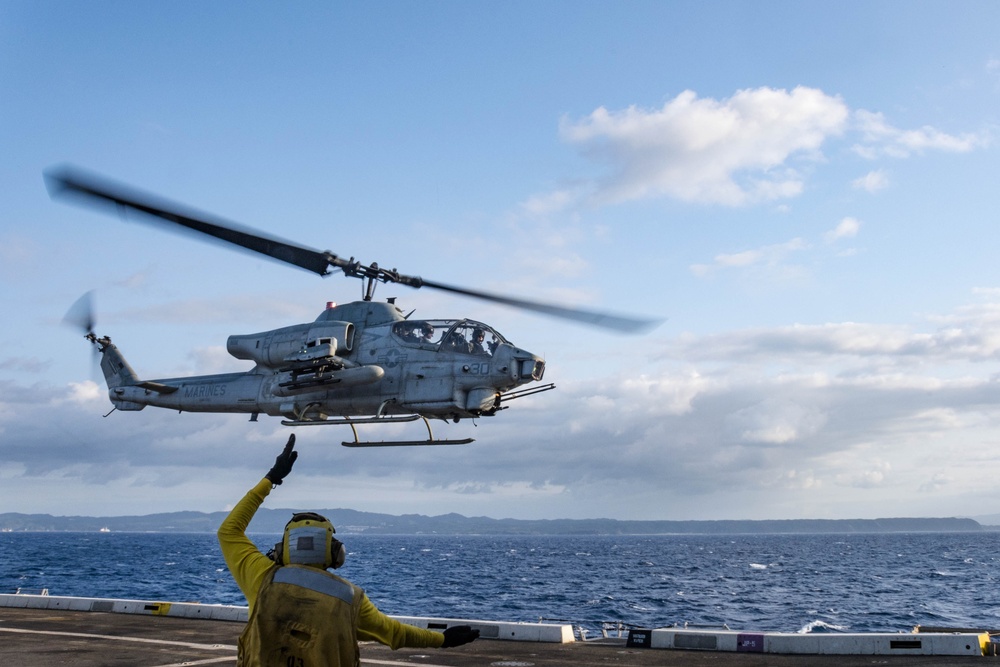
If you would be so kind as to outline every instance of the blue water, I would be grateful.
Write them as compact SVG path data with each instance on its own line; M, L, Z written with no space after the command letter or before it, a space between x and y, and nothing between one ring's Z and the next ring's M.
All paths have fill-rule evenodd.
M997 628L1000 624L1000 533L952 534L782 535L744 536L527 536L509 537L344 535L350 556L340 573L365 589L374 603L387 614L536 622L543 619L599 629L602 622L623 622L635 626L656 627L677 624L726 624L733 629L797 632L906 631L917 625ZM0 592L46 588L53 595L232 604L246 604L225 567L214 534L92 533L4 533L0 535ZM264 550L278 539L278 535L258 535L253 538Z

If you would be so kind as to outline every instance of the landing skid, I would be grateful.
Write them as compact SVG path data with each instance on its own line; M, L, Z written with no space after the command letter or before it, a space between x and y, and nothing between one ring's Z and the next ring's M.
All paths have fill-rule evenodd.
M354 441L343 441L342 446L355 448L366 447L413 446L444 445L462 445L472 443L474 438L456 439L435 439L429 422L426 418L419 415L406 415L402 416L322 419L310 420L282 420L282 425L291 426L346 425L350 426L354 435ZM424 440L374 441L359 441L356 425L361 424L370 424L411 422L422 418L428 432L428 438Z
M459 439L434 439L429 421L424 417L419 417L423 420L428 432L428 440L396 441L359 441L357 431L353 423L350 424L355 438L353 442L343 441L342 445L346 447L376 447L399 446L417 446L440 445L460 445L469 444L475 440L471 438ZM413 417L418 418L415 414Z
M282 420L282 425L291 426L341 425L386 423L410 422L422 418L418 415L407 415L403 416L348 418L320 419L294 420Z

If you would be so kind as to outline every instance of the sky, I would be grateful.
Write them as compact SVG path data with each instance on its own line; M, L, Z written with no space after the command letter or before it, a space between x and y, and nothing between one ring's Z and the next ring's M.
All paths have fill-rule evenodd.
M80 294L94 289L99 335L110 335L142 378L250 370L225 352L226 337L312 321L328 302L358 300L361 286L336 274L327 278L48 198L43 171L68 163L287 239L445 283L585 308L664 320L652 333L621 335L442 293L384 284L376 293L421 318L471 318L489 323L515 344L543 356L556 390L515 401L496 417L434 426L435 436L477 439L464 447L347 449L344 427L299 428L296 469L268 500L268 506L519 518L758 519L978 516L1000 513L1000 212L1000 45L996 2L507 2L503 3L31 2L7 0L0 5L0 512L113 515L228 509L268 470L291 430L277 418L176 413L160 409L114 414L87 342L61 319ZM391 425L365 438L421 437L420 426Z

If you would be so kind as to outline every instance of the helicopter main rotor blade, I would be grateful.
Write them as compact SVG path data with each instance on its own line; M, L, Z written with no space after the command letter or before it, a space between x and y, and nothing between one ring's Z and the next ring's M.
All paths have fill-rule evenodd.
M68 168L45 173L51 196L77 196L99 206L108 205L119 211L133 210L172 224L185 228L307 270L323 276L330 273L330 267L337 259L329 254L288 242L239 225L204 214L186 210L181 206L100 177Z
M71 196L120 212L131 210L144 214L152 220L195 231L214 239L252 251L323 276L328 275L334 268L342 270L345 275L369 280L369 294L375 282L403 284L413 288L428 287L619 332L636 333L652 330L661 320L636 318L526 300L458 287L401 274L395 269L380 268L376 263L365 265L357 261L292 243L228 221L193 210L96 175L75 168L65 167L46 172L45 176L51 197Z
M659 320L638 318L538 302L467 289L422 279L422 285L479 299L493 302L598 327L626 333L640 333L652 330L662 322Z

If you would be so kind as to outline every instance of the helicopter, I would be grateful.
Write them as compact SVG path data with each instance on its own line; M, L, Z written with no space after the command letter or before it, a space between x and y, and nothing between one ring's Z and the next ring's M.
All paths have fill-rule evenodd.
M498 415L513 400L555 389L554 383L541 384L545 371L544 359L513 344L491 325L466 318L411 319L391 298L379 303L373 299L377 284L396 283L415 288L428 287L624 333L639 333L658 325L657 321L548 304L449 285L412 276L310 248L200 212L80 169L64 166L44 172L50 196L109 209L124 216L138 212L140 220L199 233L202 237L242 248L325 277L336 271L363 281L363 300L339 305L330 302L314 321L255 333L230 335L226 350L235 358L255 363L251 371L147 380L141 380L109 336L97 336L90 293L84 295L68 311L65 320L80 327L98 355L113 410L138 411L148 406L192 412L249 414L252 422L262 414L281 417L283 426L341 425L351 427L355 439L341 443L348 447L466 445L474 439L435 438L429 420L453 421ZM423 420L428 438L417 440L361 441L356 426L416 421Z

